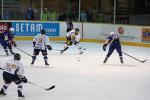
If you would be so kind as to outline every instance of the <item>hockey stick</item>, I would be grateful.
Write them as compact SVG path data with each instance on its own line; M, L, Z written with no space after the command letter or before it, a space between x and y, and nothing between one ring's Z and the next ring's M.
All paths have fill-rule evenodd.
M55 88L55 85L52 85L52 86L48 88L44 88L35 84L35 83L29 81L26 83L28 83L34 86L47 91L51 90Z
M124 52L121 52L124 54L140 62L143 63L147 61L147 59L143 60L140 60Z
M57 51L62 51L59 49L51 49Z
M1 70L5 70L4 69L0 67Z
M32 57L33 56L20 49L16 47L15 48L24 53L27 55Z
M44 88L35 84L35 83L28 81L26 82L28 83L42 89L47 91L51 90L55 88L55 85L52 85L52 86L48 88ZM4 69L0 67L0 70L4 70Z

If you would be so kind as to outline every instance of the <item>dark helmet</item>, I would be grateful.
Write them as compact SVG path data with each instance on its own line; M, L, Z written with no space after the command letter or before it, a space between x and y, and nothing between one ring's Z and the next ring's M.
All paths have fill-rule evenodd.
M79 28L75 28L75 31L78 32L81 30Z
M19 53L15 53L14 56L14 60L20 60L21 59L21 55Z
M46 34L46 33L45 29L41 29L40 33L41 31L41 34Z

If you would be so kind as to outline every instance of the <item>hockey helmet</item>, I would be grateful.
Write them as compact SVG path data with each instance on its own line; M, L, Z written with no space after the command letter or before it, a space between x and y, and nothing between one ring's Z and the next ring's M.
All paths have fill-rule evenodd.
M79 28L75 28L75 31L78 32L81 30Z
M41 31L41 34L46 34L46 33L45 29L41 29L40 33Z
M21 59L21 55L19 53L15 53L14 56L14 60L20 60Z
M111 37L113 35L115 35L115 32L110 32Z
M14 28L10 28L9 31L14 32L15 31Z

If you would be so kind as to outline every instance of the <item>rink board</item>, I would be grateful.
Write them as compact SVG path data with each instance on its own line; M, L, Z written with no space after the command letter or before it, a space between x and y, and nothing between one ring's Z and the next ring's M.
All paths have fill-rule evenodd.
M73 22L74 26L74 27L78 27L80 30L81 38L83 39L80 41L89 42L103 43L104 41L108 36L110 32L116 32L117 34L119 26L124 28L124 34L122 34L120 35L120 39L122 42L122 44L134 46L150 47L150 27L148 26L141 26L123 25L104 24L95 23L77 22ZM46 30L47 34L50 38L50 40L57 41L64 41L66 36L66 31L67 25L66 27L66 22L60 22L36 21L1 21L0 24L0 33L1 33L8 30L11 27L15 28L15 32L16 40L24 40L29 41L27 40L32 40L33 36L40 33L40 29L44 28Z

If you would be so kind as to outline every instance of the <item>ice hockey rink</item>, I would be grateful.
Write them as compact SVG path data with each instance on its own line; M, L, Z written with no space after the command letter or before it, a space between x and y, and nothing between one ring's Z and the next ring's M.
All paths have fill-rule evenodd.
M52 41L51 44L54 50L48 51L48 55L49 61L50 66L45 66L43 58L41 54L38 56L34 66L30 65L31 61L31 57L21 52L14 48L14 51L20 53L22 57L21 61L25 67L25 75L29 81L33 82L40 86L47 88L51 86L51 85L55 85L56 87L55 89L48 91L43 90L34 86L30 84L24 84L24 88L25 100L149 100L150 96L150 48L139 47L127 46L122 46L123 51L141 60L148 59L148 61L144 63L139 62L123 54L124 60L124 64L121 64L116 50L112 55L106 64L102 63L104 59L107 52L102 51L102 44L98 43L81 43L82 47L87 49L84 50L84 54L80 55L78 49L74 46L70 47L64 54L60 54L60 52L56 49L62 49L65 43L61 42L56 42ZM18 100L17 93L17 87L13 82L9 88L8 88L6 96L0 97L0 100ZM19 48L32 55L33 51L32 42L17 42ZM13 56L5 56L4 51L0 45L0 67L9 59L13 58ZM0 70L0 88L3 84L2 74L2 70Z

